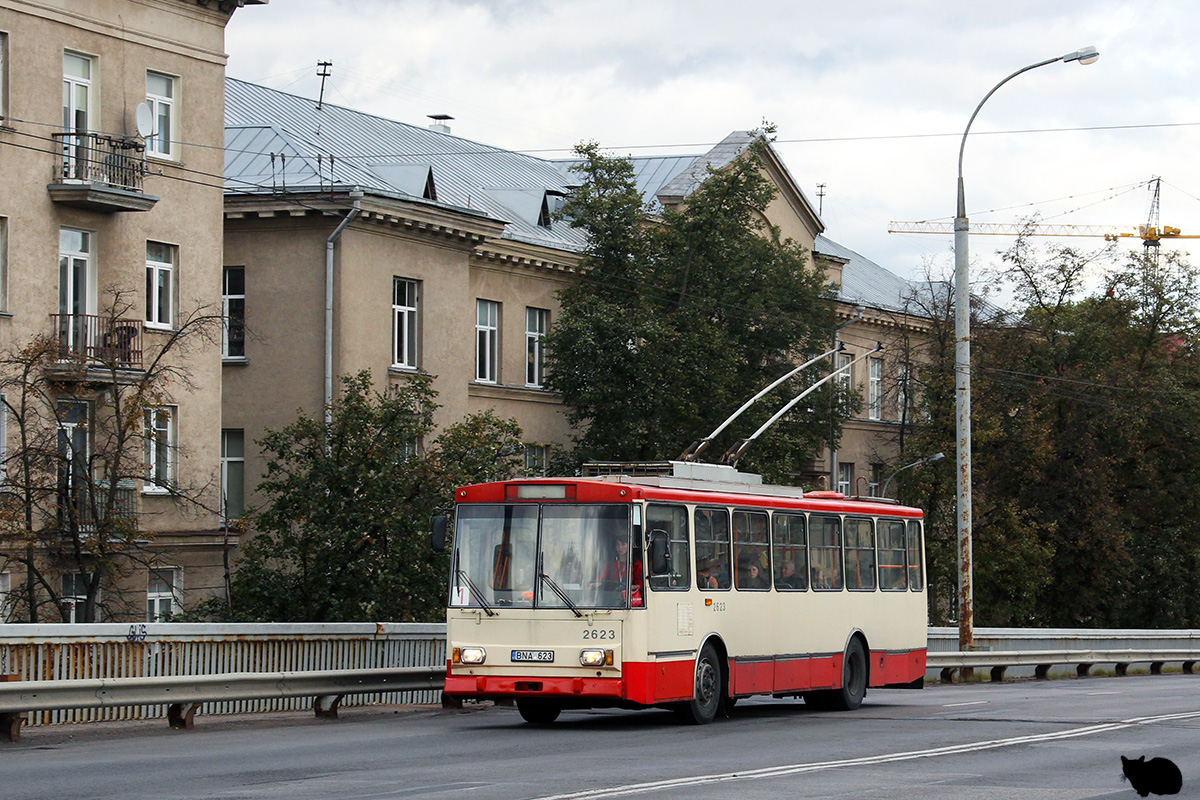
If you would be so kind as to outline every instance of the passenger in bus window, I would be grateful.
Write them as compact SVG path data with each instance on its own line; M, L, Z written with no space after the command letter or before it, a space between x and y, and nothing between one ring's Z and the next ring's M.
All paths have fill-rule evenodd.
M776 587L787 589L798 588L797 584L798 580L795 571L793 561L785 559L779 563L779 572L776 578Z
M697 586L702 589L716 589L721 588L719 579L715 573L716 569L719 565L715 561L710 559L701 562L697 567Z
M757 557L748 556L739 564L738 581L738 588L749 589L762 589L769 588L760 568Z

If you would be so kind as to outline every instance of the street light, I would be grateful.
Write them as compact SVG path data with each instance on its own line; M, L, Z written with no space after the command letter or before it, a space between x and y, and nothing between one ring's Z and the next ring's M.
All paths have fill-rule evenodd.
M968 133L982 106L1001 86L1022 73L1057 62L1077 62L1085 65L1095 63L1100 56L1096 48L1089 46L1068 54L1035 63L1018 70L1002 80L985 95L972 113L962 137L958 159L957 210L954 226L955 269L954 278L955 333L956 443L959 592L959 650L973 649L972 531L970 387L970 306L968 251L968 219L966 214L962 172L963 155Z
M944 452L938 452L928 457L903 466L897 469L886 479L880 492L880 497L887 497L887 491L893 480L899 473L908 469L931 464L943 460L945 456Z

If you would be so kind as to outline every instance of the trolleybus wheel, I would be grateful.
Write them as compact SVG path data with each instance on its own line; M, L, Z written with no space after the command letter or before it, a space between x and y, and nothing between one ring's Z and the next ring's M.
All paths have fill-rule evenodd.
M856 637L851 639L843 659L842 684L838 689L807 692L803 694L806 705L819 710L838 710L847 711L859 708L865 696L867 685L867 663L862 641Z
M525 698L516 700L517 709L521 717L528 723L541 725L553 723L561 713L561 706L555 702L539 699Z
M723 678L721 662L712 644L705 644L701 650L696 663L693 698L677 706L676 712L681 721L690 724L707 724L714 719L721 704L723 689Z

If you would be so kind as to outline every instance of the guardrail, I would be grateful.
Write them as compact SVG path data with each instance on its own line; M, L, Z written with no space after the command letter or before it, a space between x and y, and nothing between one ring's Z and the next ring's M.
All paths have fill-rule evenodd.
M335 718L344 696L357 694L426 691L440 691L444 684L444 667L417 667L397 669L338 670L288 672L233 673L143 678L0 682L0 732L13 742L17 742L28 711L97 708L167 704L169 725L176 729L192 729L195 713L203 703L274 698L312 697L316 716Z
M1035 668L1035 678L1048 679L1050 669L1056 665L1074 665L1077 677L1086 677L1094 666L1101 664L1112 664L1117 675L1125 675L1130 665L1136 663L1149 663L1151 674L1159 674L1167 662L1180 662L1184 673L1193 674L1194 665L1200 658L1200 649L1164 650L1076 650L1066 649L1039 651L994 651L928 652L927 667L940 670L940 680L952 683L956 672L962 677L969 678L977 667L989 669L991 681L1003 681L1010 667L1031 666Z

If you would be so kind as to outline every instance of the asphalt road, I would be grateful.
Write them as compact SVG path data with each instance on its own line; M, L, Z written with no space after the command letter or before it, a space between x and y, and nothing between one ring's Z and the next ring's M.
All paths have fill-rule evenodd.
M921 691L874 690L857 713L811 712L801 701L761 700L739 703L731 717L703 727L680 727L669 712L568 711L551 727L525 725L513 708L482 706L458 712L423 707L343 709L340 721L318 720L299 714L230 718L198 717L194 731L173 732L161 721L26 728L21 743L0 745L0 790L5 798L80 798L212 800L385 800L393 798L469 798L581 800L595 798L888 798L1017 800L1138 797L1130 784L1122 782L1120 755L1170 758L1183 772L1181 798L1200 797L1200 676L1174 675L934 686Z

